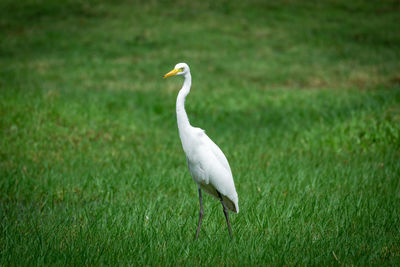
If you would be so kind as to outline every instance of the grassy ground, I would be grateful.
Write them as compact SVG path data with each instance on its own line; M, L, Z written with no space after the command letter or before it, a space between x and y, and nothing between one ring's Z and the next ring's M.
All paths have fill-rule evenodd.
M400 6L398 1L258 1L152 1L53 1L35 0L17 1L3 0L0 4L0 265L222 265L343 265L397 265L400 261L400 36ZM187 62L192 69L193 87L186 104L191 124L205 129L210 137L222 148L230 162L239 196L240 213L231 215L234 239L229 241L220 203L205 195L205 216L199 241L193 242L198 213L197 189L188 172L177 132L174 104L182 79L161 80L161 76L181 61Z

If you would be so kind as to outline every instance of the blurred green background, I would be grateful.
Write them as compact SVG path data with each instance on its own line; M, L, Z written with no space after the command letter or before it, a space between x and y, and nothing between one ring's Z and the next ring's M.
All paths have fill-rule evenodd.
M289 1L99 1L1 0L0 8L0 265L323 265L397 265L400 261L400 140L400 1L357 1ZM239 198L240 213L231 215L234 240L229 240L220 203L211 197L204 196L205 215L199 241L193 242L198 214L197 189L189 174L176 127L175 99L182 82L180 78L163 80L162 76L179 62L187 62L191 68L193 85L185 105L192 125L203 128L225 153L231 165Z

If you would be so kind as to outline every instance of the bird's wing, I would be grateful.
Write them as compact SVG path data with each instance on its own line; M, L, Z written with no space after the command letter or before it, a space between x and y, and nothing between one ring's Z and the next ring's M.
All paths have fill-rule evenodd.
M204 171L204 173L209 179L206 184L202 184L202 188L211 194L218 198L218 194L214 191L217 190L222 194L225 203L227 203L228 208L235 212L239 212L238 202L238 198L229 164L225 156L219 147L198 127L197 134L201 141L201 144L199 152L200 157L198 163Z
M214 155L209 153L210 149L206 149L204 155L200 158L202 158L200 163L204 169L205 174L208 176L208 184L201 184L202 188L218 199L218 193L214 190L217 190L222 196L229 209L237 213L239 212L238 201L238 197L231 172L223 166L219 162Z
M202 143L210 150L221 165L227 170L231 173L231 170L228 161L225 156L223 152L221 150L207 135L204 130L203 130L199 128L202 132L201 136L202 140Z

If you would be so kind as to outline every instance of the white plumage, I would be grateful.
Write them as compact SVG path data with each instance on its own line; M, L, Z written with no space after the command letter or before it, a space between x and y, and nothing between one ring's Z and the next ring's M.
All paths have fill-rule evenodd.
M193 178L202 189L217 198L218 198L217 190L221 193L225 203L230 210L237 213L239 212L238 199L230 167L228 162L225 156L218 146L208 137L202 129L191 127L193 128L184 133L180 132L181 140L183 140L182 135L188 135L188 140L197 139L196 143L190 141L186 143L182 142L183 147L187 157L189 169Z
M189 169L193 179L197 183L199 188L200 212L199 223L196 236L197 239L203 214L201 188L205 191L220 200L223 206L228 226L229 233L231 234L228 214L227 215L226 208L237 213L239 213L238 198L229 164L225 156L221 150L206 134L204 130L191 126L188 119L184 106L185 100L190 91L191 85L191 78L190 69L188 65L184 63L178 63L175 68L164 76L164 78L176 75L180 75L184 76L184 83L178 94L176 105L177 120L180 137L183 149L186 155Z

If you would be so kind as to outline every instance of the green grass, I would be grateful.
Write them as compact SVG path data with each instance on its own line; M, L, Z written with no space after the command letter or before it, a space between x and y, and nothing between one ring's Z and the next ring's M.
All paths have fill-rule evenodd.
M400 29L400 4L396 1L195 1L87 1L3 0L0 6L0 265L196 265L398 265L400 261ZM202 128L224 151L231 165L239 198L240 213L231 215L234 239L229 240L222 210L217 200L204 196L205 216L199 240L193 242L198 214L197 189L189 174L176 127L175 99L182 82L180 78L164 80L160 77L182 60L191 66L194 86L187 100L187 110L192 124Z

